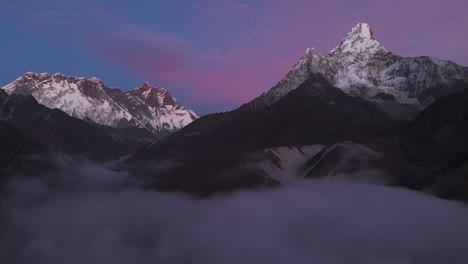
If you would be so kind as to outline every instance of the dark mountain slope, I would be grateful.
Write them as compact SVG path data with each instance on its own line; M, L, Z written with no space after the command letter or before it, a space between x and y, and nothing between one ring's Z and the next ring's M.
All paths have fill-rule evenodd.
M0 98L0 119L7 121L15 127L25 136L31 141L45 149L52 151L57 151L75 155L83 155L89 158L99 160L113 159L136 150L138 148L147 143L147 141L134 139L124 136L117 130L109 127L105 129L101 126L83 121L72 117L57 109L51 109L39 104L31 95L12 95L8 96L2 91L0 91L3 95Z
M290 145L325 144L343 138L361 135L392 122L390 118L371 103L358 97L351 97L329 83L320 74L312 74L304 83L276 103L249 115L241 114L225 122L214 125L209 124L208 118L201 118L164 141L158 142L146 149L136 154L131 161L135 161L173 158L184 160L207 155L216 155L220 153L253 151L267 147ZM210 126L201 132L190 133L198 124Z
M141 165L168 159L174 160L180 165L165 172L146 171L153 180L151 186L166 191L182 191L202 196L214 193L242 188L251 188L263 186L272 186L280 184L263 171L244 165L247 154L266 148L280 146L327 144L344 139L365 138L395 122L371 103L361 98L349 96L339 89L334 87L319 74L312 74L304 83L277 102L250 115L240 115L227 122L201 132L192 134L185 132L191 129L190 125L163 141L157 142L138 153L128 161L130 165L141 169ZM194 127L199 122L204 122L203 118L193 122ZM140 175L146 172L138 171Z
M40 153L42 150L39 146L27 138L17 129L9 123L5 121L0 121L0 169L15 165L20 162L21 156L36 154Z
M17 175L29 175L36 176L45 171L49 171L53 170L53 164L39 158L39 157L48 151L35 143L28 138L20 131L8 122L4 121L0 121L0 195L2 191L1 188L11 177L15 177Z
M409 128L402 139L402 149L407 159L420 167L421 176L427 179L429 187L440 197L452 199L462 199L468 202L468 94L468 90L447 96L437 101L421 112L415 120L411 123Z

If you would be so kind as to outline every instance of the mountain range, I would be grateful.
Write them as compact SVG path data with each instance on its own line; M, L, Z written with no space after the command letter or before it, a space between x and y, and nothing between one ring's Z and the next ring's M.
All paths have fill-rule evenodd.
M116 128L135 127L144 128L153 133L160 135L166 135L176 131L190 123L198 117L193 111L187 109L181 104L165 89L152 86L147 82L137 88L124 92L116 88L110 88L101 80L95 77L88 79L62 75L58 73L53 75L46 73L40 74L29 72L2 88L9 94L31 95L41 104L53 109L59 109L72 116L84 120L88 120L99 124Z
M390 52L379 43L368 24L358 23L335 49L325 55L312 48L306 52L279 83L260 96L232 111L206 115L199 118L172 97L166 89L153 87L148 83L125 93L115 88L110 88L97 78L86 79L62 75L27 73L4 87L0 94L0 129L4 138L10 138L5 151L17 151L11 156L0 156L0 169L12 164L20 164L9 167L22 168L21 156L56 151L85 156L97 160L108 160L129 155L114 168L144 178L146 187L166 191L180 191L202 196L244 188L260 188L277 186L301 178L326 178L364 181L378 184L395 185L421 190L429 190L441 197L468 201L467 154L468 118L465 103L468 90L468 68L451 62L424 56L413 58L401 57Z

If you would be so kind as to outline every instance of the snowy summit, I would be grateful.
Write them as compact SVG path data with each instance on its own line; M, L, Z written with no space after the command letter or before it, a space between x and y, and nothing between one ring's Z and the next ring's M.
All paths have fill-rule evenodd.
M76 118L97 123L103 125L119 128L134 126L146 129L157 134L165 134L174 132L189 124L198 117L194 112L186 108L170 95L166 89L155 87L146 82L141 86L126 92L113 88L109 88L101 79L94 77L90 79L63 75L58 73L52 76L46 72L40 74L29 72L2 88L9 94L30 94L41 104L53 109L57 108Z
M387 52L387 50L377 41L371 28L367 23L359 23L355 26L354 26L348 34L337 47L333 49L330 53L332 55L358 54L360 53L373 54L380 52Z
M468 68L456 64L452 62L432 58L425 56L413 58L402 57L389 52L377 40L370 26L365 23L357 23L342 40L339 45L327 55L322 54L313 48L308 48L304 54L283 79L271 89L253 101L258 105L271 105L296 88L302 83L313 73L320 74L335 87L339 88L349 95L361 97L367 100L374 102L388 114L398 119L407 114L394 110L399 108L398 104L409 105L413 108L420 109L428 105L443 95L451 93L455 83L467 82L468 78Z

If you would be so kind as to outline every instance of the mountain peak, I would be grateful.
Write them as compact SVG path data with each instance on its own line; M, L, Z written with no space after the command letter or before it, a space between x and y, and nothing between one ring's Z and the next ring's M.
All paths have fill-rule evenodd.
M103 82L100 78L94 77L92 77L88 80L99 83L103 83Z
M354 35L358 34L359 35L363 38L375 40L375 36L370 26L366 23L358 23L357 25L352 28L349 34L353 34Z
M34 79L43 78L49 78L51 75L48 73L38 73L30 72L26 72L25 74L19 77L20 78Z
M161 95L165 94L169 95L167 89L163 88L158 88L154 86L153 86L148 82L146 81L140 86L134 89L134 90L138 91L146 96L153 92L154 93Z
M170 94L166 89L153 86L147 82L132 90L124 92L117 88L109 88L100 78L94 77L89 79L65 75L59 73L53 74L28 72L1 88L0 99L5 96L5 92L9 95L14 94L31 95L41 104L52 109L59 109L72 116L86 121L90 120L95 123L116 128L137 127L143 128L155 133L168 134L176 131L198 118L196 114L178 102Z
M144 91L149 90L156 89L156 87L151 85L148 81L145 81L143 84L138 87L139 90L143 90Z
M374 34L370 26L366 23L359 23L351 29L345 38L341 41L340 45L339 45L330 52L331 55L353 55L365 53L370 54L374 54L380 52L386 53L387 51L376 39Z

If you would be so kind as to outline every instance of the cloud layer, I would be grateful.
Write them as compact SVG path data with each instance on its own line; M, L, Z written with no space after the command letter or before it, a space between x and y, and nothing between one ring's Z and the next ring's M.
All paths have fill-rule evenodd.
M1 204L0 260L5 263L64 263L299 263L373 263L397 264L418 263L468 263L468 253L465 248L468 243L468 207L461 203L441 200L424 194L402 189L356 183L321 181L307 181L272 190L257 192L249 191L203 200L194 200L184 195L144 191L132 185L125 172L114 172L98 165L69 162L62 165L64 173L53 185L48 186L38 180L24 179L13 181L8 188L8 195Z

